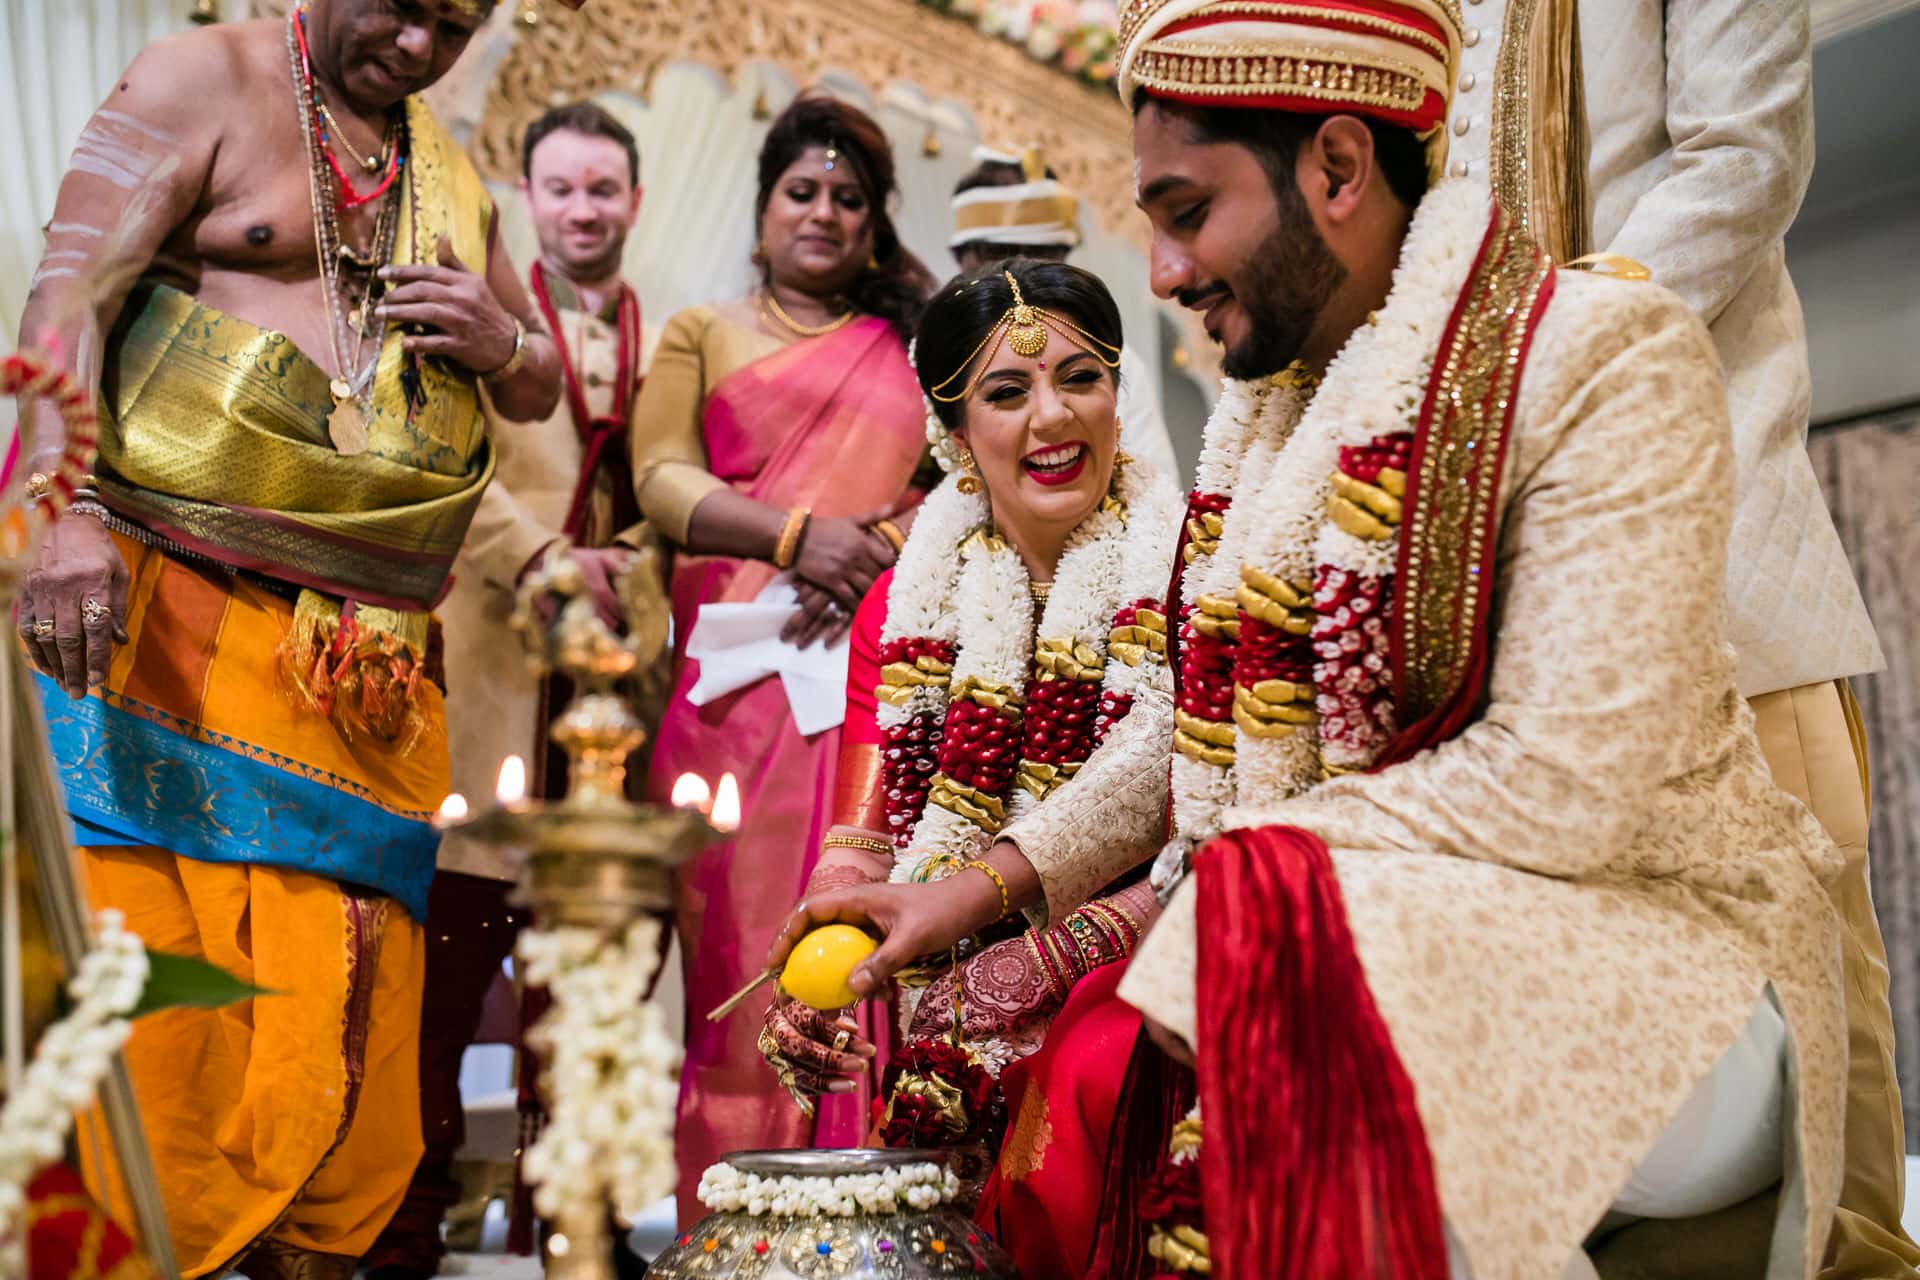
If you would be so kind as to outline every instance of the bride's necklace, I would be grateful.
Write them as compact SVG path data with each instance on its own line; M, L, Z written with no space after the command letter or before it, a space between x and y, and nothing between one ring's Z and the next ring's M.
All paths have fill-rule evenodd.
M817 337L836 331L852 321L857 313L851 308L823 325L806 325L797 321L781 306L771 289L762 289L759 294L762 314L799 337Z

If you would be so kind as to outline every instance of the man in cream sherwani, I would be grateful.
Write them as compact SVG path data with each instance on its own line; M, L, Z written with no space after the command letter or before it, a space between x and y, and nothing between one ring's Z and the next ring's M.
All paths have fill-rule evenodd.
M1490 183L1509 205L1539 205L1571 151L1527 124L1543 111L1496 112L1518 86L1537 96L1548 81L1540 53L1578 39L1591 150L1586 172L1593 207L1588 247L1635 261L1706 321L1727 377L1736 467L1728 569L1729 636L1739 655L1739 689L1751 702L1761 746L1778 784L1812 808L1845 856L1846 868L1831 890L1844 920L1850 1054L1845 1183L1822 1278L1911 1276L1920 1254L1902 1230L1904 1151L1884 948L1868 891L1866 763L1857 710L1845 682L1884 665L1874 632L1805 450L1811 384L1801 310L1785 264L1783 237L1804 197L1813 164L1810 22L1804 0L1675 0L1586 0L1574 34L1567 7L1486 3L1470 7L1451 127L1450 173ZM1511 173L1501 157L1531 156L1527 173ZM1564 100L1530 104L1566 113Z

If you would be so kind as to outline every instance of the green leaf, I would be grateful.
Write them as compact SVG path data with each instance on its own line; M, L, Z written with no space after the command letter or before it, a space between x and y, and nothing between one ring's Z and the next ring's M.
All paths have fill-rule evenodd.
M277 993L242 981L218 967L200 959L149 950L150 974L139 1001L128 1016L134 1018L169 1009L187 1007L212 1009L255 997Z

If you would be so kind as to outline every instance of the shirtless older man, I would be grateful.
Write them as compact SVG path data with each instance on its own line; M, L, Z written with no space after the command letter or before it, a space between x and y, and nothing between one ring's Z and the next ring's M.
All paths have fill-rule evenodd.
M184 1274L346 1276L398 1202L420 1149L415 1063L423 953L420 929L437 841L428 818L447 790L448 760L432 610L492 469L481 394L509 421L546 417L558 399L557 357L496 238L493 206L472 167L416 95L447 72L492 8L488 0L310 0L289 18L213 27L154 44L135 60L84 131L63 184L23 323L23 340L64 352L101 396L103 424L95 478L47 539L21 593L17 627L31 655L95 904L120 908L151 947L201 956L276 994L220 1012L180 1011L143 1023L127 1052ZM43 426L25 442L40 491L61 443Z

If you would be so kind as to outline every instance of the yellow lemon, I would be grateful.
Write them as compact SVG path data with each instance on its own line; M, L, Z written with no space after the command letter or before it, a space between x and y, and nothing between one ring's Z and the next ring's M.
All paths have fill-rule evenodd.
M848 986L848 980L854 968L877 949L877 942L860 928L844 924L832 924L817 928L804 936L794 948L785 965L780 984L783 990L795 999L819 1010L834 1010L856 1003L859 998Z

